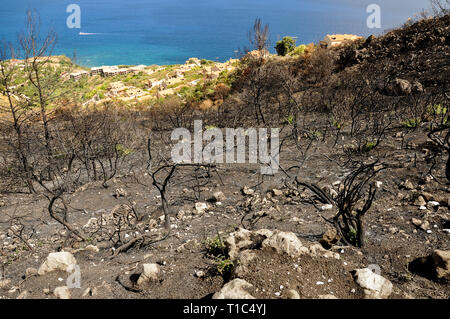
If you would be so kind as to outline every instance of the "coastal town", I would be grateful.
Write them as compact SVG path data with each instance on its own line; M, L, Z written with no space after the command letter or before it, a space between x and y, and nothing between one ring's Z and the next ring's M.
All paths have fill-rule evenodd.
M107 91L101 97L97 94L84 103L101 103L109 99L118 99L124 101L131 101L140 102L152 99L163 98L177 93L184 87L194 87L201 82L212 81L218 78L221 74L233 72L239 60L233 59L223 63L203 60L196 58L190 58L183 65L163 66L147 66L143 65L133 66L109 66L93 67L88 70L84 69L78 69L69 74L66 73L62 74L62 79L75 81L86 80L101 80L108 83ZM140 76L140 80L137 86L129 85L123 81L134 76Z
M196 89L203 88L207 85L214 86L224 81L239 65L240 59L231 59L225 62L218 62L194 57L189 59L183 64L161 66L157 65L118 65L85 67L75 64L70 58L63 56L52 56L48 57L39 57L35 62L44 62L53 69L61 69L60 75L61 83L71 89L83 106L98 105L111 100L134 104L150 102L176 95L183 98L185 93ZM350 34L329 34L316 44L308 44L310 48L319 47L329 49L337 47L344 43L358 40L363 37ZM12 97L19 101L29 101L25 87L25 81L9 88L13 91ZM290 58L273 54L266 50L262 52L256 50L247 52L247 55L266 59L277 59ZM11 59L9 62L25 74L26 70L27 60Z
M144 65L130 66L105 66L86 68L80 68L69 73L62 73L63 80L71 80L78 81L82 79L97 78L101 78L109 83L107 91L100 95L96 94L91 98L83 103L86 105L92 103L96 104L105 102L106 100L115 99L121 100L127 102L142 102L154 99L158 99L177 94L185 87L194 87L199 84L218 79L221 74L228 74L234 71L239 62L239 59L231 59L223 63L199 59L194 57L187 60L185 64L169 66L148 66ZM326 35L324 39L318 43L320 47L327 48L331 48L339 46L349 41L354 41L363 38L359 36L350 34L336 34L334 35ZM131 76L135 76L142 75L142 81L136 86L126 84L121 78ZM246 53L250 55L255 56L261 54L256 50ZM271 56L269 52L265 50L262 57L266 59Z

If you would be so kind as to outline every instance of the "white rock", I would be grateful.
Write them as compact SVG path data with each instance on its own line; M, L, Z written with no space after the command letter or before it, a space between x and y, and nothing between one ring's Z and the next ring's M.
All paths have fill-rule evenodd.
M320 207L320 209L321 211L330 210L334 207L333 206L332 204L326 204Z
M226 197L222 191L216 191L218 192L214 192L213 197L213 198L215 202L222 202L226 200Z
M246 291L254 286L242 279L235 279L224 285L221 290L213 295L212 299L256 299Z
M144 285L149 282L158 280L161 272L160 267L158 264L143 264L143 271L140 276L137 282L138 285Z
M367 299L385 299L389 297L393 290L393 286L391 282L380 275L374 273L371 269L365 268L355 270L355 274L354 274L356 282L364 289L365 297Z
M296 290L292 289L288 289L290 290L286 290L283 294L283 296L287 299L301 299L299 294Z
M268 238L262 242L262 248L268 248L273 249L279 253L285 253L294 258L298 257L309 252L308 248L304 246L295 234L291 232L277 232L272 236Z
M77 262L71 253L67 252L53 252L55 253L50 253L44 263L40 267L38 271L38 275L42 275L46 273L58 270L68 272L71 266L76 264Z
M255 191L252 189L246 186L244 186L242 190L242 193L245 195L253 195Z
M195 209L198 215L203 215L208 208L208 205L205 203L201 202L197 202L196 204L195 202Z
M440 206L440 203L436 201L429 201L427 204L432 207L439 206Z
M10 285L11 284L11 280L9 279L2 279L4 280L0 280L0 289L7 289Z
M325 295L320 295L319 294L318 299L338 299L335 295L329 294Z
M237 258L241 250L245 250L255 246L259 246L265 239L270 237L274 233L271 231L266 229L262 229L257 231L252 232L241 228L237 231L229 235L225 241L225 245L228 251L229 258L233 260Z
M54 293L55 296L60 299L70 299L71 297L71 295L68 287L66 286L63 286L55 288Z
M93 245L89 245L85 247L84 250L90 252L94 253L98 253L100 251L98 247Z

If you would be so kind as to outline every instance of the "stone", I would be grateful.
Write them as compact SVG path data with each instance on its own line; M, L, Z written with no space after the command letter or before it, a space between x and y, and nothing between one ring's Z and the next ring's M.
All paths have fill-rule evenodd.
M247 196L252 195L253 195L255 191L252 189L246 186L244 186L242 190L242 193Z
M329 258L340 259L340 255L339 254L335 252L329 251L323 248L323 247L321 244L317 243L318 244L314 244L309 247L309 254L314 257L320 257Z
M69 288L66 286L62 286L55 288L54 292L53 292L56 297L60 299L71 299L71 296Z
M428 221L424 221L420 226L421 229L425 231L429 230L430 226L429 222Z
M340 237L338 234L337 230L334 228L328 228L322 236L322 237L319 241L322 246L326 249L330 249L331 248L333 244L337 243L340 239Z
M92 290L89 286L88 288L86 288L82 295L82 297L85 297L92 296Z
M404 79L396 78L393 82L391 86L391 90L393 94L400 96L407 95L411 94L412 90L412 86L410 82L409 81Z
M100 251L98 247L93 245L89 245L85 247L84 250L85 251L91 252L94 253L98 253Z
M196 204L195 202L195 210L197 215L203 215L206 211L208 209L208 205L205 203L201 202L197 202Z
M280 190L276 189L272 189L272 192L273 196L282 196L283 194L284 193Z
M143 264L143 271L139 277L137 283L140 287L152 281L157 281L159 278L161 273L160 266L157 264L152 263L154 264Z
M269 238L268 238L262 242L262 247L268 249L272 249L279 253L285 253L293 258L298 257L309 252L308 248L304 246L295 234L291 232L278 232Z
M364 289L365 299L385 299L389 297L393 290L393 286L391 282L382 276L375 273L369 268L355 270L354 276L356 283L360 285Z
M10 285L11 284L11 280L9 279L2 279L4 280L0 280L0 289L7 289Z
M224 285L223 288L212 296L212 299L256 299L247 291L253 287L253 285L242 279L237 278Z
M226 197L222 191L218 191L213 193L212 200L215 202L222 202L226 200Z
M25 291L21 292L16 299L27 299L29 295L29 293L26 289Z
M45 261L40 267L38 271L38 275L42 275L46 273L58 270L68 272L71 267L77 263L76 259L75 259L71 253L67 252L53 252L55 253L50 253L47 257Z
M229 235L224 242L228 252L229 258L233 260L238 258L239 252L243 250L250 249L261 245L262 242L273 235L272 231L266 229L262 229L257 231L252 232L242 228L237 231Z
M326 204L320 207L320 209L321 211L330 210L334 207L333 206L332 204Z
M414 188L414 186L411 181L407 180L405 182L401 184L401 188L402 187L407 190L413 190Z
M205 275L205 272L200 270L199 272L198 270L195 274L195 275L197 278L201 278L205 277L206 273Z
M425 206L426 204L426 202L424 198L422 197L424 196L419 196L414 203L415 206Z
M432 253L431 257L433 261L435 268L436 275L437 279L441 280L450 281L450 250L436 250Z
M283 292L283 297L286 299L301 299L299 294L296 290L292 289L288 289Z
M435 207L440 206L440 202L436 201L429 201L427 204L427 206L431 207Z
M38 275L38 270L35 268L30 267L26 269L25 273L26 277L30 277L33 276Z
M192 252L199 248L200 246L200 245L197 240L193 239L194 240L189 240L184 243L177 248L176 251L179 252L183 252L185 251Z
M115 192L113 196L117 198L121 197L125 197L129 195L128 194L127 191L123 188L119 188L115 190Z
M319 294L318 299L338 299L335 295L329 294L325 294L327 295L320 295Z
M422 220L414 218L412 218L411 222L413 222L411 223L417 227L420 227L422 224L423 223Z
M434 198L434 196L430 193L424 191L419 194L423 197L425 197L423 198L427 201L432 201Z

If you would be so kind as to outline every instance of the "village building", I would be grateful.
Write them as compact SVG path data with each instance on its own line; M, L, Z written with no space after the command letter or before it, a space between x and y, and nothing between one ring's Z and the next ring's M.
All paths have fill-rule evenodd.
M79 71L71 73L70 75L70 79L77 80L78 80L82 77L90 75L89 74L89 72L82 70L84 71Z
M339 46L346 42L353 41L355 41L359 39L362 39L362 37L356 35L348 34L336 34L334 35L326 35L323 41L320 42L321 47L328 48Z

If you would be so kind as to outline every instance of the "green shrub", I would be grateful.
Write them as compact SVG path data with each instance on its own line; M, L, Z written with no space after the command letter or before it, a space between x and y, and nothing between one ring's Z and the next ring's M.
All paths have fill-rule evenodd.
M296 42L292 37L286 36L281 40L277 42L275 48L279 56L284 56L288 54L293 51L294 51L296 43Z
M227 278L231 277L232 274L235 266L233 262L229 259L219 260L217 267L217 271L224 277Z
M299 56L303 55L307 46L303 44L298 46L295 49L288 54L291 56Z
M364 152L368 152L375 148L377 146L377 142L375 141L367 141L367 142L364 146L362 150Z
M123 145L121 144L117 144L116 146L116 150L118 153L120 157L124 157L129 155L134 151L131 149L127 148Z
M220 256L224 257L226 253L226 249L225 245L219 235L213 238L208 238L205 243L207 254L218 257Z
M411 119L408 119L408 120L401 123L405 128L407 128L411 129L416 128L420 125L421 121L421 119L419 118L415 118Z

